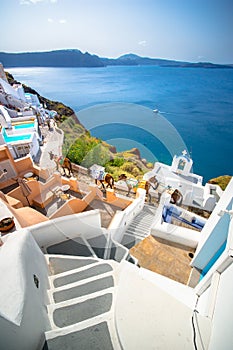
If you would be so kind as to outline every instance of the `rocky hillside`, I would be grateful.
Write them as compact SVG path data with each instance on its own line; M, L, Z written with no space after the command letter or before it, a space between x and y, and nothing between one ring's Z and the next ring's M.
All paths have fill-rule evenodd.
M149 169L150 165L143 161L141 159L139 150L135 148L124 152L117 153L115 146L110 145L104 141L93 136L79 124L77 124L74 118L70 117L60 124L60 128L64 131L65 136L63 146L63 153L74 163L87 168L94 164L98 164L104 166L106 171L112 174L115 180L117 180L119 175L123 173L130 177L134 177L138 179L141 179L144 173Z

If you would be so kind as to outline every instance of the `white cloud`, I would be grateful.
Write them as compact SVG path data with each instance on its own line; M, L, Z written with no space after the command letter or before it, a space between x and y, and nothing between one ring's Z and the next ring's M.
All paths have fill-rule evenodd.
M67 20L66 19L62 19L58 20L52 18L48 18L47 20L49 23L53 23L66 24L67 22Z
M142 46L146 46L147 44L148 43L144 40L141 41L140 42L139 40L138 45Z
M65 19L55 20L57 19L54 20L53 18L49 18L46 20L50 23L54 23L65 24L67 23L67 20Z

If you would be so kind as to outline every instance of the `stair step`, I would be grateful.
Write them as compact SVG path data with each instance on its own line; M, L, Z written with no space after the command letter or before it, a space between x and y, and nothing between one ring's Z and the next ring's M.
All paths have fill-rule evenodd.
M125 231L125 235L133 236L139 240L141 240L146 237L150 234L150 230L157 208L152 207L145 204L142 210L139 214L138 214L127 228ZM129 237L123 237L122 242L122 244L126 246L128 249L128 247L132 248L133 244Z
M153 208L152 206L148 206L144 205L142 212L147 213L153 215L154 215L157 209L158 208Z
M137 227L148 228L149 229L151 225L152 224L147 224L140 222L135 222L131 224L127 227Z
M137 242L135 244L139 243L138 242L138 240L141 241L148 236L143 236L139 234L132 233L131 236L135 238L135 242ZM129 235L131 234L129 233L128 233Z
M152 224L153 220L143 218L141 219L137 218L133 221L132 221L130 225L134 224L135 223L147 226L150 226Z
M145 220L143 221L153 221L153 218L155 218L150 215L146 214L146 215L137 216L135 219L136 220L141 221Z
M139 230L135 230L131 229L133 230L128 230L127 229L126 234L133 235L133 236L137 235L141 237L146 237L151 233L148 231L142 230L144 231Z
M65 257L51 256L53 257L49 256L46 258L48 259L48 263L51 275L55 275L58 274L75 269L90 265L99 261L93 258L92 259L86 258L76 258L78 257L72 258Z
M145 237L149 236L149 231L148 233L136 231L131 231L127 230L126 234L130 235L136 238L140 238L140 240L144 239Z
M52 294L53 299L55 303L59 303L65 301L65 300L69 300L91 294L114 286L114 281L112 276L109 276L101 278L92 281L79 285L72 286L72 287L59 290L55 290Z
M80 271L72 272L63 276L56 277L53 282L54 287L60 287L64 285L76 282L92 277L112 271L113 271L113 269L111 265L107 263L103 263L96 265L86 269Z
M97 350L112 350L114 349L111 338L107 322L105 321L92 325L83 329L74 331L73 329L72 332L60 335L55 336L46 340L46 348L44 349L51 350L56 350L61 349L72 350L76 349L83 350L90 350L88 349Z
M126 248L130 249L134 246L141 241L141 238L136 237L135 235L131 235L126 233L123 237L122 242L121 240L121 244L125 246Z
M152 218L153 218L155 214L153 213L145 212L141 212L139 215L146 217L145 216Z
M137 227L138 228L133 227L129 227L126 231L126 233L129 233L129 231L131 235L133 233L131 232L137 233L143 235L147 235L150 231L149 229L145 229Z
M153 205L149 205L145 203L144 206L143 210L144 208L144 210L148 210L152 212L156 212L157 208L157 207Z
M77 302L63 305L58 305L58 307L54 309L51 315L55 326L61 328L76 324L77 323L82 322L88 319L91 319L97 316L108 312L111 308L112 304L113 294L111 293L105 293L105 294L90 298L81 302ZM51 309L51 305L49 305L48 309Z
M103 259L104 257L105 249L107 242L107 241L106 237L102 234L102 235L88 239L87 241L90 246L94 252L97 257Z
M54 254L69 255L78 256L93 257L97 257L90 248L87 243L86 240L81 237L77 237L75 238L66 240L56 244L48 247L47 250L48 254Z
M140 212L137 217L144 217L153 218L154 216L155 215L147 212L146 213L144 212Z

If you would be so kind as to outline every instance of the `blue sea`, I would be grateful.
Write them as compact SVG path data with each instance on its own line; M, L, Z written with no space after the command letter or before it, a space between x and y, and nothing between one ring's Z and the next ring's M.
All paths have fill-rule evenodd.
M141 156L152 162L157 160L170 164L174 154L180 153L185 147L190 154L194 162L193 171L204 177L204 182L211 178L221 175L233 175L232 149L233 129L233 69L176 68L151 66L137 66L133 67L121 66L117 67L94 68L20 68L6 69L18 80L30 86L47 98L62 102L74 109L79 119L94 135L103 139L116 146L119 151L135 147L140 148ZM159 113L152 111L157 109Z

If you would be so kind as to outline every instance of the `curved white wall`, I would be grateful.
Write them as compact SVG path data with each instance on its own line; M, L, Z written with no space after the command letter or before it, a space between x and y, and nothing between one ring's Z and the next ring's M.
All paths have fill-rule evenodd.
M228 269L223 272L220 276L220 278L216 300L214 315L212 323L212 331L210 343L209 350L219 350L217 349L231 350L233 345L232 319L233 303L232 293L233 289L233 264L231 264Z
M48 319L46 310L47 298L48 276L47 265L43 254L30 234L25 230L10 234L7 240L0 249L0 264L1 286L5 286L0 288L0 348L6 350L29 350L42 348L44 340L44 332L49 329ZM38 289L34 281L35 275L39 282Z

